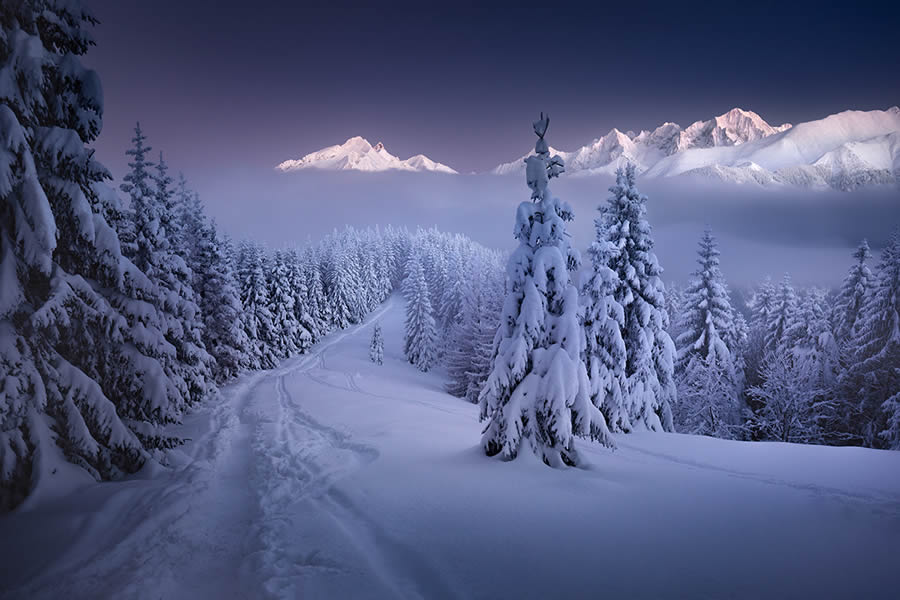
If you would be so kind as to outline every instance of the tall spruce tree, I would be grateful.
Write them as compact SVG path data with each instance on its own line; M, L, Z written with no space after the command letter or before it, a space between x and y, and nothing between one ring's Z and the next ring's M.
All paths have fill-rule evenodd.
M785 344L785 333L790 325L791 317L797 306L797 298L789 274L785 274L777 290L766 322L765 345L765 353L768 357Z
M854 428L866 446L900 449L900 229L892 235L888 244L882 251L880 259L874 273L871 289L866 299L854 338L855 360L843 378L843 388L849 396L856 399L857 411Z
M520 244L510 258L507 268L508 287L500 327L496 336L491 372L480 395L480 418L487 423L482 436L482 446L489 456L500 455L507 460L517 458L524 442L546 464L554 467L579 464L574 436L590 436L609 446L613 445L603 414L591 403L590 384L583 360L584 336L580 321L577 288L569 281L580 265L580 254L569 245L566 223L573 218L572 208L549 193L549 180L564 171L564 165L558 156L551 157L545 135L550 119L543 116L532 125L538 137L534 155L526 159L526 181L532 192L531 199L518 205L514 233Z
M404 348L407 359L421 371L427 371L435 364L437 335L430 296L422 265L418 255L414 253L408 261L406 324L405 343Z
M853 255L855 262L844 280L839 293L835 301L833 311L833 321L836 338L841 345L851 342L855 327L860 318L867 294L872 282L872 274L867 264L871 255L867 240L863 240L859 245Z
M624 324L621 333L626 349L626 381L625 400L631 426L636 429L673 431L672 407L676 398L674 379L675 347L666 330L668 325L665 307L665 288L660 278L662 270L653 251L651 227L645 218L647 197L636 190L634 164L629 164L617 171L615 185L609 188L611 194L606 205L601 207L600 223L610 247L607 265L616 275L616 288L613 297L624 309Z
M248 355L252 369L265 369L274 367L277 361L274 343L277 329L270 308L270 303L265 271L265 262L264 249L251 242L245 241L240 244L238 255L238 277L240 288L240 296L244 314L243 319L246 334L251 344Z
M238 287L230 255L233 251L227 239L221 239L216 230L215 224L207 219L198 195L188 190L186 180L181 175L178 188L178 211L183 237L185 259L193 276L192 284L203 320L203 342L213 359L213 374L217 382L222 383L248 367L247 349L250 343L243 326L243 315Z
M589 249L592 265L591 274L582 291L585 300L585 311L583 319L586 339L585 354L585 363L591 387L591 398L594 405L601 409L611 430L619 432L633 430L625 397L627 389L626 364L627 351L622 337L625 315L623 307L616 299L615 294L619 285L618 276L609 266L617 250L606 238L607 233L602 219L595 219L596 238Z
M707 228L701 237L698 250L698 267L684 293L683 311L679 321L680 336L677 341L678 352L676 366L678 370L679 407L676 412L679 429L686 432L729 437L739 421L740 413L738 384L740 376L736 371L733 351L737 338L734 311L731 305L725 280L720 270L719 251L711 231Z

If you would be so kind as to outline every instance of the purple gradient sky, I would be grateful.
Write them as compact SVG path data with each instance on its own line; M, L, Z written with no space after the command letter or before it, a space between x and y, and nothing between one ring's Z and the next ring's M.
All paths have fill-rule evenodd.
M224 168L269 169L275 164L359 134L403 157L420 152L463 171L484 170L522 154L533 144L528 124L540 109L553 115L552 144L565 150L577 147L615 127L638 130L672 120L684 125L722 113L734 106L755 110L772 123L805 121L845 109L886 108L900 101L900 51L897 44L898 10L895 3L855 3L852 8L824 3L749 2L691 7L683 3L620 3L583 9L574 3L433 3L251 2L88 0L101 23L95 30L96 44L84 61L99 71L105 90L105 127L97 143L98 157L119 177L135 120L140 120L154 147L165 149L172 167L182 170L199 186Z

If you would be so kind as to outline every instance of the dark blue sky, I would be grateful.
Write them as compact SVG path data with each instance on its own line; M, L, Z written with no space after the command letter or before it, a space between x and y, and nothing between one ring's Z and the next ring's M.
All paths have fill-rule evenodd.
M133 123L140 118L153 146L165 149L174 167L202 180L223 168L264 168L359 134L403 157L420 152L463 171L487 169L521 154L533 144L529 123L541 109L553 115L550 143L566 150L582 145L615 126L624 130L650 128L668 120L686 124L739 106L756 111L773 124L815 119L840 110L885 108L900 103L900 12L895 3L755 2L706 4L627 2L581 6L571 2L516 3L276 2L91 0L90 5L102 23L94 30L97 44L85 61L100 72L105 92L105 128L97 145L100 158L119 176Z

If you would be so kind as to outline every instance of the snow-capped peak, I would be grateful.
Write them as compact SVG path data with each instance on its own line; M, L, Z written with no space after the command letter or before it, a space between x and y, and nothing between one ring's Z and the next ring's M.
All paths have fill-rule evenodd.
M734 108L709 120L699 120L684 128L668 121L651 131L624 134L616 128L589 144L571 152L556 151L565 161L569 174L612 173L624 160L635 164L637 171L652 176L688 174L744 182L791 184L805 186L851 189L860 185L897 183L900 178L900 108L893 107L883 111L848 111L819 120L798 124L771 125L755 112L740 108ZM498 166L493 172L499 174L518 172L525 167L520 159Z
M306 155L299 159L287 160L276 166L279 171L290 171L311 168L329 170L357 170L370 172L391 170L457 173L452 168L432 160L422 154L403 160L387 151L383 143L379 142L372 146L365 138L355 135L342 144L328 147Z

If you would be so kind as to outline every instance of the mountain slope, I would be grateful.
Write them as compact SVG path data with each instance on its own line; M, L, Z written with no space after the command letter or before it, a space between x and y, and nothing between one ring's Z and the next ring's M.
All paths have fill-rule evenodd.
M771 126L755 113L737 108L708 121L699 121L684 129L673 123L665 123L653 131L624 134L615 129L588 145L573 152L560 152L570 173L590 174L612 172L625 160L635 163L639 172L649 177L688 175L719 179L741 183L784 184L812 187L830 187L845 190L865 185L896 183L900 174L900 109L894 107L886 111L847 111L814 121L792 125ZM520 160L501 165L492 172L500 174L517 172L524 168Z
M329 170L355 170L373 172L391 170L426 172L436 172L456 174L455 170L445 165L432 160L421 154L403 160L389 153L381 142L373 146L364 138L357 136L349 139L343 144L331 146L306 155L299 159L286 160L275 167L284 172L310 168Z

